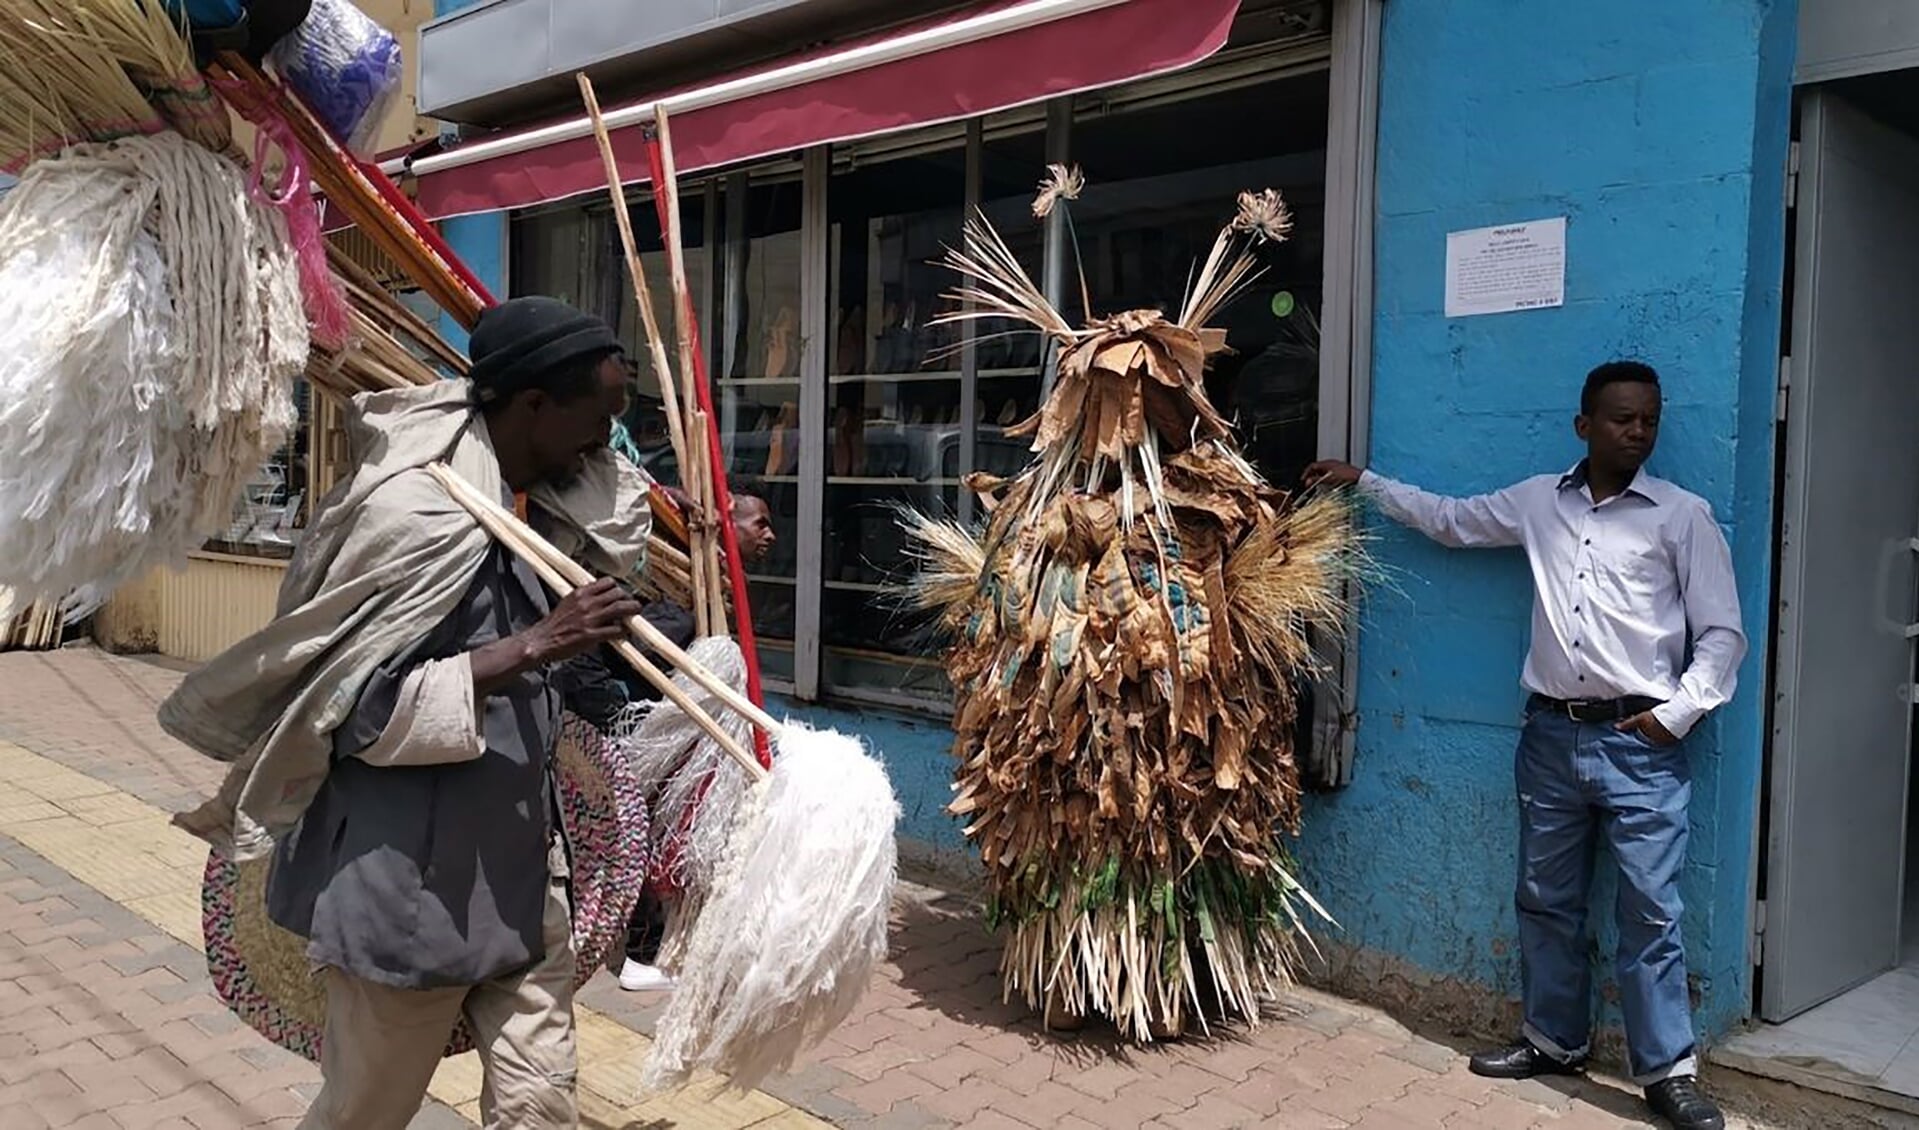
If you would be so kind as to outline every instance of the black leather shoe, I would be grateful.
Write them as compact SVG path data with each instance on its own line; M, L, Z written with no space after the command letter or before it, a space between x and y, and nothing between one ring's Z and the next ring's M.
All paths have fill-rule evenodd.
M1723 1116L1718 1107L1699 1091L1696 1079L1690 1076L1677 1076L1651 1085L1646 1090L1646 1099L1654 1113L1668 1122L1676 1130L1722 1130L1725 1124Z
M1528 1042L1520 1042L1509 1046L1475 1054L1469 1059L1469 1068L1473 1074L1489 1078L1511 1080L1527 1079L1543 1075L1575 1075L1583 1071L1585 1062L1584 1058L1563 1064Z

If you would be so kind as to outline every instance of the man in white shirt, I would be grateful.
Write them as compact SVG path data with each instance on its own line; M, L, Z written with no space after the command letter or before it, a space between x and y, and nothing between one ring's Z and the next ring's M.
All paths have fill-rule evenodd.
M1644 363L1623 361L1598 366L1587 378L1574 430L1588 445L1588 457L1567 473L1538 476L1488 495L1459 499L1434 495L1343 463L1320 462L1307 470L1308 484L1355 485L1388 516L1451 548L1524 547L1535 583L1530 649L1522 681L1530 695L1515 770L1521 818L1517 904L1522 957L1524 1030L1518 1043L1472 1057L1473 1072L1503 1079L1581 1071L1590 1048L1592 977L1586 919L1597 844L1603 837L1619 863L1617 978L1633 1075L1654 1110L1680 1130L1720 1130L1724 1117L1699 1091L1677 887L1687 843L1690 772L1683 740L1704 717L1730 699L1746 647L1728 546L1704 500L1641 471L1657 439L1662 401L1656 372Z

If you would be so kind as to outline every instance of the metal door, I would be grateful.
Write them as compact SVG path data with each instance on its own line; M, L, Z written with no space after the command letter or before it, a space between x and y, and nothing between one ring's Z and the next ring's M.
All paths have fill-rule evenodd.
M1802 101L1800 185L1784 493L1772 799L1761 1013L1782 1021L1893 967L1899 952L1915 619L1915 535L1919 533L1919 243L1919 143L1867 117L1830 92L1813 89Z

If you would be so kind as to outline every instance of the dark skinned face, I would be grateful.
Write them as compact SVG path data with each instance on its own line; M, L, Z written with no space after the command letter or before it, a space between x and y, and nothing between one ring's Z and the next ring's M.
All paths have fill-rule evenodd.
M733 513L736 534L742 558L749 563L755 563L764 559L777 541L768 506L763 500L753 496L742 496L734 500Z
M1651 455L1657 442L1662 404L1660 389L1655 385L1636 382L1614 382L1597 390L1593 413L1579 415L1575 421L1576 433L1587 443L1589 465L1595 473L1630 481Z
M612 418L624 411L626 398L626 370L619 359L611 356L602 363L597 372L600 384L598 391L561 402L537 389L524 393L522 406L527 414L525 425L530 442L533 468L540 480L565 487L584 473L586 458L607 444L610 435Z

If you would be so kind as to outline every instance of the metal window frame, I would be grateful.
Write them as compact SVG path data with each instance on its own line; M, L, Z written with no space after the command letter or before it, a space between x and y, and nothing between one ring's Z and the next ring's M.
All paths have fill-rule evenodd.
M977 323L968 321L961 324L961 383L959 469L962 477L976 469L979 414ZM980 209L983 193L984 119L975 116L966 123L965 154L964 216L970 219ZM964 525L969 527L975 518L976 503L972 494L962 485L958 492L957 518ZM970 309L975 305L969 301L966 305Z
M1340 0L1333 8L1331 92L1327 151L1325 245L1319 391L1319 454L1363 464L1369 451L1374 283L1374 231L1380 53L1384 0ZM1322 682L1318 700L1336 708L1316 712L1313 738L1315 761L1329 770L1321 785L1339 788L1351 783L1356 749L1360 630L1356 621L1325 659L1333 675Z
M828 335L820 329L830 325L830 230L826 196L832 161L828 147L817 146L805 151L803 173L799 425L800 443L794 639L794 695L807 702L818 699L820 691L824 564L824 502L827 472Z

